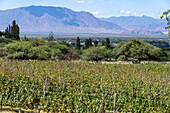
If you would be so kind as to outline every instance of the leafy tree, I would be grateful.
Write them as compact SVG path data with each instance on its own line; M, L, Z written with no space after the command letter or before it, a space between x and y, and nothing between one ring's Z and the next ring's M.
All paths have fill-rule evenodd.
M98 41L96 39L94 42L94 46L97 47L98 45Z
M169 30L168 31L169 44L170 46L170 18L168 18L168 16L170 13L170 9L164 12L163 13L161 17L162 20L165 16L165 18L167 21L167 27L164 28Z
M70 48L71 48L71 46L68 42L64 41L58 43L64 45L65 45Z
M50 33L49 34L48 41L54 41L54 33L52 32Z
M170 18L168 18L169 12L170 14L170 9L164 12L163 13L161 17L162 20L165 16L166 21L167 19L167 24L168 26L164 28L166 29L170 29Z
M84 60L91 61L96 61L97 62L105 59L106 60L112 56L110 56L111 54L111 50L108 50L104 47L99 46L97 47L91 47L83 51L82 57Z
M80 50L80 39L81 38L77 37L76 42L76 49L79 50Z
M38 47L34 47L27 41L22 41L24 42L19 42L11 43L5 46L5 50L6 58L11 59L44 59L42 60L48 59L48 54L45 50L41 49Z
M2 33L0 30L0 36L1 38L4 34L5 35L3 31Z
M0 47L2 47L2 48L6 46L4 45L8 45L6 44L13 42L13 40L6 38L4 38L0 37Z
M110 49L111 47L110 43L110 39L108 38L106 38L106 44L105 45L107 49Z
M31 48L32 47L30 43L26 42L14 42L16 43L11 43L5 46L6 50L5 53L8 59L29 59L28 55L29 51Z
M132 61L134 63L140 63L141 60L158 60L160 57L162 53L162 50L161 49L151 45L148 43L142 41L138 39L133 39L133 40L126 42L120 42L113 51L113 54L115 58L119 60L123 60L126 61L124 60Z
M11 29L7 27L5 30L5 37L7 38L11 38L10 30L8 29Z
M169 43L170 46L170 30L168 33Z
M40 49L41 46L37 47L33 47L30 49L28 54L27 54L29 59L34 59L45 60L49 59L48 52L41 48Z
M47 46L46 51L47 49L49 53L52 60L62 60L64 55L68 53L70 48L71 47L66 46L68 45L58 43L56 42L51 42L51 41L47 43L46 46ZM49 48L51 49L48 49Z
M102 46L106 45L105 44L105 41L103 39L102 41Z
M89 39L86 39L85 42L85 47L86 49L89 48Z
M0 57L3 57L4 55L4 51L6 51L2 48L0 48Z
M89 47L93 46L92 45L92 40L93 39L89 38Z
M29 41L27 37L25 36L24 35L23 41Z
M19 33L20 35L19 28L18 23L17 25L15 20L13 20L12 25L11 27L10 25L6 28L5 33L5 37L7 38L11 38L12 40L12 38L16 40L20 40Z
M62 57L64 61L65 60L70 60L74 59L74 60L79 58L80 57L78 53L75 49L71 48L67 54L66 54Z
M17 25L15 20L13 20L11 28L9 24L9 33L11 33L12 38L17 39L15 40L20 40L19 33L19 28L18 23Z

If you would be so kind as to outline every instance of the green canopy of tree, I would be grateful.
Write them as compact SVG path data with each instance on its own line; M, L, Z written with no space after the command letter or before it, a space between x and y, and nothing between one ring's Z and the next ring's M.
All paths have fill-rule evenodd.
M0 36L1 38L4 34L5 36L5 33L0 31Z
M168 31L169 44L170 46L170 18L168 17L170 13L170 9L164 12L163 13L161 17L160 16L161 19L165 18L167 21L167 27L164 28L169 30Z
M98 40L94 40L94 46L97 47L98 45Z
M67 45L58 43L53 41L49 41L49 42L34 40L35 41L30 40L32 41L21 41L23 42L16 41L12 43L7 44L5 47L5 52L4 52L6 57L4 58L11 59L35 59L46 60L50 59L55 60L69 59L74 58L77 56L78 56L77 53L72 50L73 51L70 51L70 47L67 47ZM75 57L73 56L76 55Z
M168 16L170 13L170 9L164 12L163 13L161 17L161 19L165 18L167 21L167 27L164 28L169 30L170 28L170 18L168 18Z
M102 41L102 46L106 45L105 44L105 41L103 39Z
M98 47L91 47L83 51L82 57L84 60L91 61L97 61L97 62L105 59L106 60L112 56L110 56L111 54L111 50L107 50L105 47L101 46L96 46Z
M11 27L10 25L6 28L5 33L5 37L8 38L16 40L20 40L19 34L20 34L18 23L17 25L15 20L13 20L12 25Z
M19 42L11 43L5 46L5 50L6 58L11 59L47 59L48 57L47 52L43 50L38 48L39 47L33 47L31 44L31 43L24 41L23 42Z
M48 41L54 41L54 33L52 32L50 33L49 34Z
M111 47L110 43L110 39L108 38L106 38L106 42L105 45L107 49L110 49Z
M76 49L79 50L80 50L80 39L81 38L77 37L76 42Z
M140 63L141 60L157 60L161 57L162 51L161 49L151 45L148 43L142 41L138 39L135 39L131 40L127 42L120 42L113 51L113 53L112 51L114 57L118 60L124 61L128 60L126 61L132 61L134 63Z
M29 41L29 40L25 35L22 41Z
M92 40L93 39L89 38L89 47L92 46L90 47L94 46L92 44Z
M85 42L85 47L86 49L89 48L89 39L86 39Z

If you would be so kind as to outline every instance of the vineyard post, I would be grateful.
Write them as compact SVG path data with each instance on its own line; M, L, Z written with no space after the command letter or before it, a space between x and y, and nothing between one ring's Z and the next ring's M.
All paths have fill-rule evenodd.
M151 79L152 79L150 74L150 80L149 93L149 101L150 103L151 91Z
M134 91L134 87L132 87L132 101L133 103Z
M62 94L63 92L64 94L65 84L64 82Z
M150 103L151 91L151 84L149 87L149 101Z
M63 85L63 76L62 78L62 87Z
M112 88L112 92L114 89L114 76L112 76L113 80Z
M104 96L104 97L101 103L98 113L101 113L104 102L105 98L106 100L107 94L106 92Z
M103 79L103 75L101 78L101 90L103 90L103 85L102 87Z
M1 66L1 73L2 71L2 64Z
M46 91L47 83L47 76L46 79L44 87L44 93L43 98L45 98Z
M138 87L140 87L140 82L139 80Z
M164 86L164 95L166 92L166 86Z
M116 94L116 89L115 87L114 94L114 108L116 105L116 98L117 92Z
M22 87L20 85L19 94L19 102L21 98L21 91ZM19 113L21 113L21 104L19 107Z
M1 103L1 112L2 110L2 101Z

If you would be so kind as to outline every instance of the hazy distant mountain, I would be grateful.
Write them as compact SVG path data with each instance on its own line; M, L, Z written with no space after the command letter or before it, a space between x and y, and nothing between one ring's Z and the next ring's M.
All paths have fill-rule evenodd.
M118 33L120 33L126 31L116 24L111 23L100 20L92 15L91 13L87 12L76 12L70 9L59 7L55 7L37 6L32 6L28 7L24 7L15 9L0 11L0 29L3 30L15 19L19 25L21 29L22 32L48 32L52 31L54 32L73 33L80 33L99 32Z
M124 28L130 30L128 31L133 31L130 33L145 34L146 31L146 34L163 34L160 32L166 32L165 28L166 24L166 21L161 19L155 19L151 17L143 16L142 17L136 16L126 16L114 17L115 16L108 18L100 18L100 20L106 21L108 22L115 23L120 26Z
M19 25L22 32L49 32L54 31L52 32L69 33L116 33L123 34L121 33L128 34L161 34L165 31L164 28L166 26L166 22L162 20L144 16L142 17L136 17L132 16L126 17L121 17L101 18L99 19L93 16L91 13L82 11L81 12L77 12L67 8L58 7L36 6L30 6L28 7L23 7L14 9L6 10L1 10L0 13L0 30L5 30L6 27L14 20L16 20Z

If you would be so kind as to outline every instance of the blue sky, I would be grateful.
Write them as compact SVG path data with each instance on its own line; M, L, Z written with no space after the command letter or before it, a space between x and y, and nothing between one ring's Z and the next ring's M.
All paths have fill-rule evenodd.
M166 9L170 9L170 0L0 0L0 10L10 9L15 8L33 5L53 6L60 7L66 7L76 11L88 11L95 15L97 17L101 17L120 16L130 16L128 15L135 16L140 16L144 15L149 16L156 18L158 18L161 16L162 12L168 10Z

